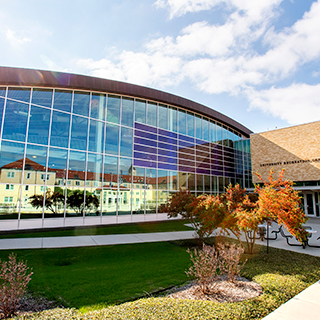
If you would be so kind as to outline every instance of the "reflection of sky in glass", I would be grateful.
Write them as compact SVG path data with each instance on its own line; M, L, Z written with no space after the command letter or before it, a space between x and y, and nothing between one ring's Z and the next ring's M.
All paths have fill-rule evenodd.
M35 88L34 90L33 88L32 99L31 103L46 107L51 108L53 91L52 89L39 89Z
M32 105L31 107L30 114L29 126L28 135L28 142L47 145L48 143L49 130L50 118L51 111L50 110L38 107Z
M72 97L72 93L71 91L61 90L55 90L54 97L54 101L53 108L64 111L71 112L71 105Z
M22 101L29 103L30 99L30 92L31 92L30 88L9 88L7 97L10 98L17 100Z
M74 93L73 108L73 113L85 116L88 116L89 114L89 109L90 95L89 93L81 92L76 92Z

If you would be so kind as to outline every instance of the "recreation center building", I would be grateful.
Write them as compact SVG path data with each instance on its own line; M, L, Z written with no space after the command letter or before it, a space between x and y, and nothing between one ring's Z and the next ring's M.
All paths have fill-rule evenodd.
M230 183L238 183L243 187L252 187L250 144L250 130L234 120L208 107L172 94L137 85L86 76L56 72L4 67L0 67L0 210L1 230L108 224L126 222L159 220L168 218L159 209L172 193L186 189L197 194L218 194Z

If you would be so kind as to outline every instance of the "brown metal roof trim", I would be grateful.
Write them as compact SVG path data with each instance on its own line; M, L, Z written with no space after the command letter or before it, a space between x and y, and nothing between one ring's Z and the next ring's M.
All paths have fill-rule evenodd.
M219 121L237 130L247 137L253 132L241 124L217 111L195 102L172 94L150 88L123 82L87 76L57 72L18 68L4 67L0 67L0 85L52 87L83 90L97 91L115 94L131 96L155 101L179 107L202 114L211 118Z

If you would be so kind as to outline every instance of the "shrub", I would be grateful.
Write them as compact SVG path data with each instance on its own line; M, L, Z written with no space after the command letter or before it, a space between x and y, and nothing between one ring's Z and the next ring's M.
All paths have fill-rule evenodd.
M13 253L9 255L9 261L0 262L1 269L0 274L0 310L6 318L14 314L19 306L18 303L20 299L23 295L29 282L31 279L32 272L28 273L29 268L27 266L23 261L17 261L16 257Z
M192 265L186 273L188 276L196 278L196 281L199 286L201 291L205 294L211 292L211 288L213 281L218 275L220 268L221 262L219 258L218 253L213 246L209 246L204 244L202 250L195 249L192 251L188 249L187 251L190 255L190 260L191 258Z
M241 257L244 252L244 248L241 246L234 243L230 244L225 244L219 243L218 242L217 247L221 261L221 273L225 273L228 277L228 281L234 282L235 280L235 276L239 276L241 270L245 264L247 260L245 260L241 265L240 263Z

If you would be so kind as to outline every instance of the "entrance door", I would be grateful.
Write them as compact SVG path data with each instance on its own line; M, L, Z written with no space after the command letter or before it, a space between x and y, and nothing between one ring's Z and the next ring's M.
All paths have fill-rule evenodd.
M315 207L314 194L312 193L307 193L303 196L305 197L305 202L304 200L305 206L305 213L309 216L314 216L315 214Z

